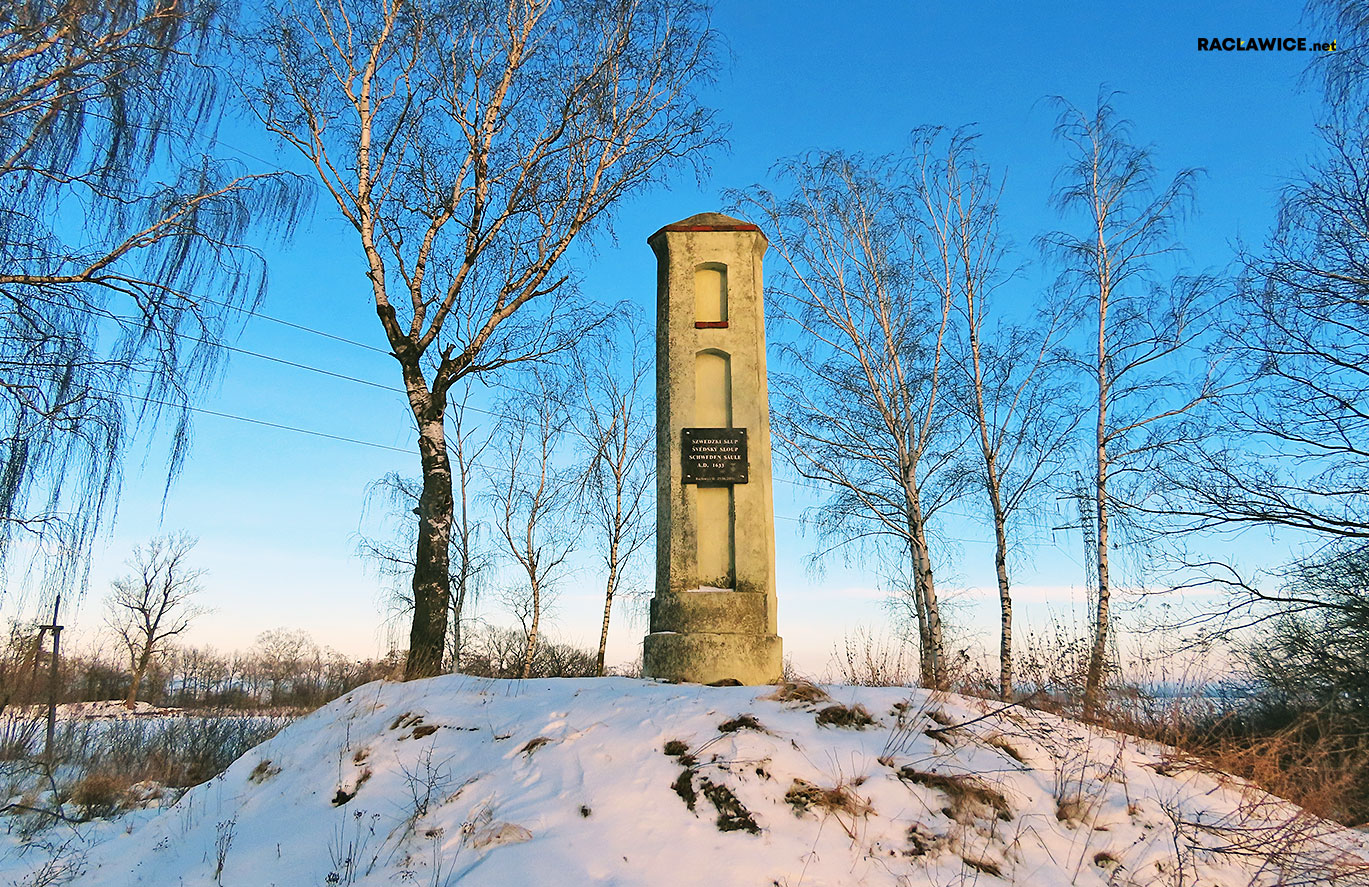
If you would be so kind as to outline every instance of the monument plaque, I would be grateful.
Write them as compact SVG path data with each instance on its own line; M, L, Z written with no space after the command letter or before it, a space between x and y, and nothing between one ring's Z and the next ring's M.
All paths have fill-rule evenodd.
M683 428L682 433L682 482L694 484L744 484L748 482L748 462L746 428Z

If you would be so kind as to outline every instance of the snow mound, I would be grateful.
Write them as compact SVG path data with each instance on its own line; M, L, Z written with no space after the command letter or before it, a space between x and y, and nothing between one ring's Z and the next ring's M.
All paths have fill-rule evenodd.
M698 885L932 885L1013 883L1027 885L1267 885L1369 879L1363 839L1229 777L1208 773L1161 747L1016 707L904 688L707 687L618 679L497 682L450 675L420 682L371 684L294 723L170 807L92 826L65 842L67 871L88 887L140 884L227 885ZM0 866L5 882L43 861L31 852Z

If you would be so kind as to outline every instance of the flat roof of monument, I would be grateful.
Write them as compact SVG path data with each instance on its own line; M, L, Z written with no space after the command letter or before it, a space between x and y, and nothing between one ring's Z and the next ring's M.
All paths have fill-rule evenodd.
M707 212L694 215L675 223L664 226L648 238L649 243L659 235L668 232L702 232L745 231L761 233L761 229L752 223L715 212Z

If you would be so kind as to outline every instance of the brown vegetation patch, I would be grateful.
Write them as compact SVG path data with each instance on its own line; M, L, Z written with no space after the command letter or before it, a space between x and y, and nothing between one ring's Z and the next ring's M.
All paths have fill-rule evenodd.
M396 717L390 726L390 730L404 729L421 723L423 719L422 715L410 712L406 712Z
M925 735L939 743L952 748L955 744L951 738L948 731L944 729L934 728L929 728L923 731Z
M795 778L783 799L793 807L797 817L809 811L815 809L830 813L846 814L854 818L868 814L871 810L870 805L846 785L841 785L831 788L823 788L801 779Z
M526 757L530 757L534 752L552 741L551 738L540 736L530 740L523 746L518 751Z
M361 787L371 778L372 774L371 768L367 767L360 773L356 782L350 791L347 790L342 787L338 788L332 801L333 806L341 806L347 803L355 797Z
M722 733L731 733L746 729L762 733L769 733L751 713L744 713L719 725L718 729Z
M704 778L700 783L700 789L717 811L716 827L723 832L740 830L757 835L761 830L752 815L730 789Z
M83 817L87 819L111 817L121 811L129 805L131 784L127 778L111 773L96 772L86 776L72 787L70 799L80 810Z
M413 738L422 738L434 733L439 729L439 725L424 725L415 727L412 734Z
M903 781L924 786L939 791L948 797L950 805L944 812L955 821L965 823L990 810L1000 820L1011 821L1012 814L1005 796L974 776L939 774L919 771L910 766L905 766L898 771L898 777Z
M1001 867L996 863L990 860L965 856L961 858L965 864L971 868L982 873L989 874L998 877L1002 877Z
M672 757L676 757L681 765L687 767L692 767L697 760L689 752L689 747L687 743L678 739L668 741L665 745L663 750L665 755Z
M692 783L693 771L686 768L672 784L672 789L685 803L687 807L691 812L695 810L697 796Z
M816 716L816 723L820 726L833 726L851 729L864 729L877 723L865 707L857 702L849 706L835 704L821 709Z
M918 857L926 855L934 851L942 844L944 839L936 835L930 835L923 832L922 828L919 824L915 823L908 827L906 836L909 847L904 851L904 855L910 857Z
M831 697L819 687L805 680L784 681L779 684L774 692L760 698L789 704L808 705L828 701Z
M992 734L984 738L984 742L989 746L998 749L1020 764L1028 766L1022 754L1004 737L1000 734Z
M264 758L258 762L248 777L249 781L258 784L262 784L282 772L280 767L274 766L271 760Z

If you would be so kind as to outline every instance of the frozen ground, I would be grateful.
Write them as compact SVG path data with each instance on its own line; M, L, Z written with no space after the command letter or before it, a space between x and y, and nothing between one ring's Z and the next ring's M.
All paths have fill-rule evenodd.
M308 885L780 885L1149 885L1177 887L1295 884L1369 884L1368 853L1358 834L1325 824L1234 779L1207 773L1164 749L1038 713L919 690L839 687L811 688L713 688L619 679L498 682L453 676L418 682L368 684L290 726L172 805L132 813L114 821L56 826L25 839L12 828L0 853L0 885L69 882L92 887L144 884L262 887Z

